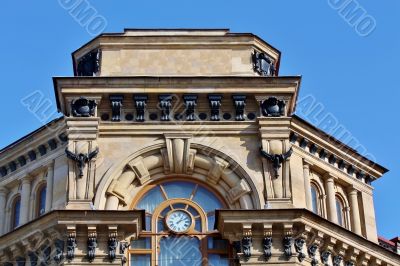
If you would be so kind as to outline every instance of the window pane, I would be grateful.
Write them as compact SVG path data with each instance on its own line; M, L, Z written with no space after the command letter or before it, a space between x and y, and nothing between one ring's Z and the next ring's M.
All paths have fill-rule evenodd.
M343 207L341 201L338 199L336 199L336 206L337 212L338 224L342 226L343 226Z
M46 187L44 187L40 190L39 201L39 216L43 215L45 213L46 197Z
M170 237L166 238L162 238L160 242L160 247L159 266L201 266L202 260L202 255L200 249L200 242L197 238L183 237Z
M318 194L316 188L312 186L311 188L312 204L312 211L317 214L319 214L318 209Z
M146 223L145 227L146 231L150 231L152 230L151 228L151 224L152 216L146 215Z
M151 266L151 255L131 255L131 266Z
M164 201L164 198L159 187L157 187L147 192L147 193L137 206L137 209L143 209L147 211L145 212L153 213L154 209L161 203Z
M215 220L215 215L210 215L212 216L208 216L208 231L214 231L215 229L214 230Z
M169 182L171 183L166 183L162 185L168 197L168 199L179 198L190 198L195 186L193 183L183 182Z
M208 249L211 250L219 250L228 252L228 242L225 240L211 237L209 238L208 239Z
M211 266L229 266L229 261L227 256L226 255L210 254L208 256L208 265Z
M197 202L205 211L206 212L214 211L215 209L219 209L223 207L221 203L215 195L203 188L199 186L197 191L193 199L193 201Z
M131 249L151 249L151 238L140 238L136 240L133 240L131 243Z
M157 232L163 232L165 230L164 225L164 219L160 218L158 219L157 228Z
M20 199L17 199L14 206L14 211L13 215L14 223L14 228L18 227L20 222L20 206L21 204Z
M201 218L197 218L195 221L195 230L199 232L200 232L202 231Z

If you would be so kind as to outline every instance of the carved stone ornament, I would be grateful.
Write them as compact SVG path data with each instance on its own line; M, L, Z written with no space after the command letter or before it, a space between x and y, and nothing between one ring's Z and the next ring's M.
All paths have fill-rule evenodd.
M63 251L64 253L64 241L59 239L56 239L54 245L55 243L55 254L53 258L56 263L58 264L62 263L61 262L64 258Z
M186 110L186 120L189 121L194 121L195 119L195 108L197 104L197 100L198 96L196 95L184 95L183 97L184 103Z
M355 263L352 261L347 261L345 264L345 266L355 266Z
M168 94L163 94L159 95L159 107L161 110L161 121L170 121L170 112L172 104L172 96Z
M279 100L275 97L269 97L269 98L265 100L261 103L261 107L263 116L270 117L277 117L284 116L285 114L285 102L281 100Z
M299 238L294 241L294 245L296 252L297 254L298 252L298 259L301 263L306 257L306 256L303 251L303 247L305 243L305 239L301 238Z
M212 121L219 121L220 119L219 114L220 116L220 109L221 105L222 95L218 95L212 94L213 95L208 95L209 102L211 110L211 114L210 119Z
M318 249L318 245L316 244L311 245L308 249L308 252L309 256L312 260L311 264L313 265L311 266L317 266L319 262L318 261L316 258L316 254Z
M112 233L114 234L110 234L110 238L108 240L108 257L112 263L114 261L117 255L117 250L118 242L116 233Z
M72 234L68 237L67 242L67 253L66 257L68 261L72 261L75 257L75 248L77 247L76 238L74 234Z
M93 262L95 258L96 254L97 242L96 234L94 233L89 235L87 243L87 257L89 261L89 262Z
M276 72L275 66L273 60L264 53L256 51L255 50L252 56L253 66L254 70L262 76L274 76Z
M289 259L292 255L292 237L288 235L283 238L283 242L284 254L287 259Z
M68 148L65 149L66 154L68 158L76 162L79 170L79 177L81 178L84 176L83 171L84 166L97 156L99 152L99 149L98 146L95 150L87 154L81 154L83 153L76 154L68 150Z
M271 248L272 250L272 236L265 236L263 239L262 243L263 245L263 251L264 259L267 261L271 258L272 254Z
M110 96L110 100L112 111L112 116L111 120L115 122L117 122L121 121L122 105L123 97L124 99L123 95L112 95Z
M238 121L243 121L245 120L244 113L244 109L246 105L246 96L244 95L233 95L232 97L234 102L235 110L235 120Z
M324 265L327 266L329 265L329 257L331 256L331 252L329 251L325 251L321 253L321 260Z
M100 50L94 50L85 55L81 58L78 60L77 67L77 76L93 76L97 73L99 72L100 66Z
M144 122L145 120L145 112L147 104L148 96L146 95L134 95L134 100L136 111L136 121L139 122Z
M338 255L336 256L334 256L333 259L333 266L340 266L343 259L343 257Z
M95 110L97 105L95 101L93 100L89 100L83 97L82 97L71 102L71 110L73 117L90 117L95 115Z
M286 153L282 154L270 154L261 149L263 148L261 147L260 146L260 151L262 156L271 162L272 162L274 170L275 177L278 178L279 176L279 172L278 170L280 169L283 162L289 159L292 154L293 150L291 147Z
M243 256L247 259L251 257L252 238L251 236L245 236L244 238L243 236L242 242Z
M51 255L51 247L47 245L43 245L45 246L42 246L41 251L42 249L42 263L40 264L45 265L50 265Z

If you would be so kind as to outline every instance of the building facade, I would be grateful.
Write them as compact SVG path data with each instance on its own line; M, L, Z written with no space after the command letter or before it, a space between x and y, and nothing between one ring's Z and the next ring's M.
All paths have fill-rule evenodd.
M372 182L388 171L294 114L301 80L300 76L278 76L281 52L253 34L234 34L225 29L207 30L141 30L127 29L124 33L100 35L73 53L74 77L54 77L54 88L58 109L64 115L0 151L0 260L3 265L121 265L166 266L195 265L322 265L344 266L359 265L400 265L399 238L387 241L377 236Z

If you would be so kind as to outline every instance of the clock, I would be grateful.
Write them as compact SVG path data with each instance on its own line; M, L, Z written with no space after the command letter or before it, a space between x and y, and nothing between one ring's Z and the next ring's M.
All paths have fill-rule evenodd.
M192 226L193 224L193 220L191 214L184 210L171 210L167 215L165 221L168 228L172 231L176 233L184 233L188 231Z

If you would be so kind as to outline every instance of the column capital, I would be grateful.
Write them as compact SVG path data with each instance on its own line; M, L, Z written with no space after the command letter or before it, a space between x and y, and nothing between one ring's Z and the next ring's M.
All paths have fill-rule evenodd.
M49 171L53 169L54 169L54 160L50 161L50 162L47 166L47 171Z
M30 184L33 178L33 176L28 174L29 175L27 175L22 178L21 177L21 182L22 184L26 184L28 183Z
M326 173L322 176L325 178L326 182L334 182L335 178L336 179L338 178L331 173L329 172Z
M353 185L351 185L347 188L347 193L348 191L349 195L353 194L357 194L358 192L357 188Z
M314 165L312 162L307 159L303 158L303 168L308 168L309 170L310 166Z

